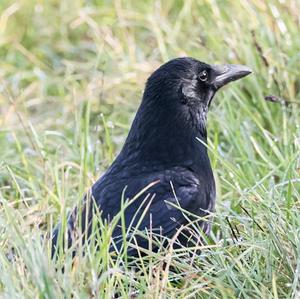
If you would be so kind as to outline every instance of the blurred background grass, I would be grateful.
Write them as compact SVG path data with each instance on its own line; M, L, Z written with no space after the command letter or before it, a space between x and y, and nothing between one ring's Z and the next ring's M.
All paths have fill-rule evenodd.
M298 0L246 1L191 0L141 1L59 1L1 0L0 6L0 267L6 275L0 276L0 293L6 298L46 298L103 296L110 298L115 291L128 295L129 289L152 297L163 296L227 298L299 298L300 253L299 178L300 159L299 105L265 102L264 96L271 94L285 100L299 102L300 84L300 4ZM193 274L181 274L189 277L184 284L172 284L172 274L160 268L156 277L152 272L153 265L143 272L145 277L132 274L134 283L129 279L126 270L111 272L115 265L108 269L110 275L97 277L101 255L92 266L83 258L77 271L56 274L46 254L47 244L40 248L33 236L46 232L77 202L81 200L82 195L109 165L122 145L140 100L146 78L163 62L178 56L191 56L209 63L237 63L249 65L254 71L253 75L224 89L215 99L210 113L208 126L210 154L218 185L218 198L215 232L222 230L223 236L236 241L207 252L208 256L192 266ZM7 254L13 247L17 260L8 263Z

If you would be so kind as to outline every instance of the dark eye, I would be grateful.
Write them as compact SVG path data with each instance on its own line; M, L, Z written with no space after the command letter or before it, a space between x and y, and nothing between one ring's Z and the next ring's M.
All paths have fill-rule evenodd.
M206 81L208 78L208 74L206 70L202 71L199 75L200 76L198 76L201 81Z

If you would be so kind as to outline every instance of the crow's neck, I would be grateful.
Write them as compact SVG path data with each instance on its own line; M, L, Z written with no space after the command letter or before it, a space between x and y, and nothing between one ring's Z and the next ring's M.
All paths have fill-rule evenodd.
M124 146L120 154L123 160L127 161L127 168L137 162L145 167L150 166L157 167L160 165L167 167L178 166L189 167L198 172L208 167L210 170L210 165L205 144L207 143L206 120L206 112L201 109L191 111L188 107L184 110L177 111L175 107L161 107L161 109L153 109L149 104L147 105L142 103L135 118Z

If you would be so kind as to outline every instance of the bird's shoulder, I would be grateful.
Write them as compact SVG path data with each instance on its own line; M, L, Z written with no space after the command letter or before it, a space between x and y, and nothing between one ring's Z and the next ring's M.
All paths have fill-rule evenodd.
M146 168L140 167L139 171L133 172L128 169L119 169L119 171L109 171L101 178L96 182L92 188L92 194L98 205L106 211L117 209L118 211L122 196L124 200L132 198L141 192L141 198L148 194L155 195L152 206L160 206L159 202L168 201L174 202L178 200L184 208L190 209L194 207L199 207L204 209L208 208L211 200L215 200L211 196L211 189L213 192L214 182L207 181L202 177L190 169L179 166L174 166L163 169L158 167ZM137 201L137 206L140 201Z
M132 170L125 167L117 169L109 170L92 186L93 193L100 193L105 190L110 190L110 191L127 188L133 189L144 188L148 185L157 182L152 189L165 188L165 187L169 188L170 184L175 187L188 186L200 187L203 181L200 176L188 168L177 166L164 168L157 166L145 167L143 165Z

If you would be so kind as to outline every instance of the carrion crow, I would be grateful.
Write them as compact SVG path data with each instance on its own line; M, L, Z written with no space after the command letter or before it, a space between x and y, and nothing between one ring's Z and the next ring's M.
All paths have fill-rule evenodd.
M82 209L76 208L68 218L68 247L80 235L88 238L92 230L91 222L96 213L104 221L110 222L121 210L125 200L128 199L122 220L119 220L112 235L116 245L114 249L118 250L122 245L122 230L120 226L122 221L126 228L131 231L135 227L141 231L146 230L170 239L176 235L179 244L186 242L190 235L181 228L189 223L188 219L197 220L205 235L210 233L210 222L204 218L214 211L216 194L215 189L215 183L206 146L207 138L206 123L208 109L215 94L220 88L230 82L252 73L248 67L240 65L210 65L188 57L171 60L157 69L148 79L142 100L122 150L109 168L91 188L84 200ZM143 248L147 248L149 244L149 238L136 234L134 243ZM57 250L60 225L54 231L52 239L52 254ZM128 248L129 255L135 255L136 251ZM127 237L133 235L128 232Z

